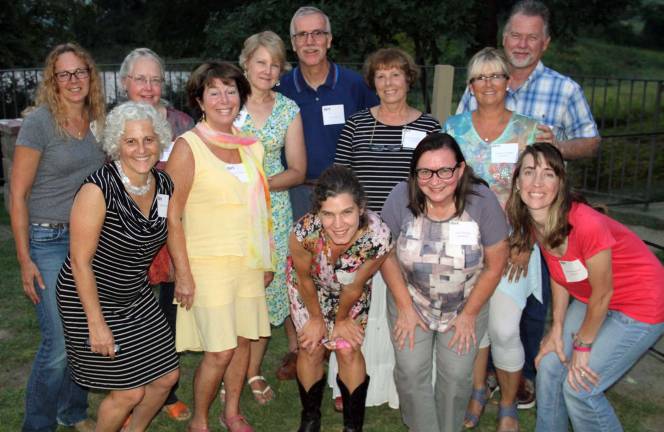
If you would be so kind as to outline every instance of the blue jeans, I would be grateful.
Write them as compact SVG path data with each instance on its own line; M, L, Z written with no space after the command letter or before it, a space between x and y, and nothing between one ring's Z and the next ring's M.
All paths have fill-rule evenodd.
M544 333L551 296L550 274L542 253L541 257L542 283L542 297L543 301L541 304L532 294L528 298L520 322L520 334L521 340L524 350L525 360L523 368L523 377L535 382L536 372L534 364L534 360L539 350L540 343Z
M30 255L41 274L47 289L35 288L41 300L35 307L42 337L37 353L34 360L26 391L25 414L22 431L54 431L57 427L58 423L69 426L87 418L87 391L72 381L67 362L62 325L57 305L55 288L58 274L68 252L69 242L69 233L66 228L56 229L30 225Z
M618 311L609 311L595 339L590 356L589 367L601 377L598 385L589 391L582 389L574 391L566 381L568 370L555 353L550 353L542 359L537 376L537 421L536 428L537 432L568 431L568 417L575 431L584 432L604 432L623 431L622 427L604 392L624 375L659 337L664 333L664 323L653 325L637 321ZM586 304L578 301L573 301L566 314L563 333L565 355L570 359L572 354L572 332L577 332L583 322L586 312Z

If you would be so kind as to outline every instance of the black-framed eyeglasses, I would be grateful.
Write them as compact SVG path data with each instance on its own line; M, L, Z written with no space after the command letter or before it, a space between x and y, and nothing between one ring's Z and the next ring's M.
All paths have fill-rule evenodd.
M472 84L479 81L480 82L485 83L485 84L489 82L493 83L497 83L504 80L506 80L510 77L506 74L504 74L500 73L502 74L481 75L471 78L469 82Z
M305 42L310 35L314 41L320 41L330 33L328 31L320 30L314 30L310 32L302 32L296 33L291 36L297 42Z
M161 77L155 77L149 78L141 75L137 76L127 75L127 77L131 79L139 85L141 86L145 86L149 84L154 87L161 87L164 81Z
M425 168L419 168L415 170L416 175L419 180L430 180L434 174L441 180L447 180L453 177L455 171L459 168L460 164L458 164L453 167L442 167L436 170Z
M58 82L67 82L71 80L72 76L74 76L78 79L81 80L85 79L89 77L89 68L79 68L73 71L65 71L55 72L55 76Z

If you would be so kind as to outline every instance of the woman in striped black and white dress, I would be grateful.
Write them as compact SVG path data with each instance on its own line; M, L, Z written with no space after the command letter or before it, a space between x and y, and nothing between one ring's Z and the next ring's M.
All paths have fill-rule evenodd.
M128 102L117 107L108 115L103 144L104 149L112 160L87 178L75 198L70 220L71 242L70 252L61 269L57 284L57 300L63 323L67 354L74 381L85 387L111 390L99 406L97 431L117 431L131 412L132 416L127 430L144 431L163 404L179 373L173 335L148 285L147 272L152 259L167 238L167 206L174 186L168 175L153 168L163 148L172 139L169 126L153 107L142 103Z
M340 135L334 163L351 167L366 192L368 200L367 208L379 213L392 189L400 182L408 179L413 152L418 143L430 133L439 131L441 126L435 118L410 106L407 100L409 89L417 80L419 72L410 55L397 48L385 48L377 51L368 57L364 66L364 74L367 84L376 91L380 101L379 105L358 112L348 119ZM388 402L392 408L398 408L398 398L392 376L394 357L389 338L386 311L386 285L378 272L373 279L372 303L363 348L367 364L367 373L372 376L367 398L367 406L374 406ZM333 366L327 382L334 387ZM335 397L335 408L340 409L341 398ZM340 394L335 387L334 396ZM336 364L333 357L330 365Z

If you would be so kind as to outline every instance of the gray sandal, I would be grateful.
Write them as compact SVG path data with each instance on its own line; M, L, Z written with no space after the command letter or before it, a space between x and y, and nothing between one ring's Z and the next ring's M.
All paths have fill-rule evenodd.
M474 400L479 403L481 407L479 415L472 414L467 409L464 418L464 429L474 429L479 423L487 402L488 401L487 392L487 388L485 387L483 388L474 388L472 392L470 400Z
M503 430L497 429L497 432L519 432L520 430L518 423L518 412L516 403L506 407L502 405L499 405L499 409L497 418L499 424L503 417L512 417L517 421L517 425L516 429L505 429Z

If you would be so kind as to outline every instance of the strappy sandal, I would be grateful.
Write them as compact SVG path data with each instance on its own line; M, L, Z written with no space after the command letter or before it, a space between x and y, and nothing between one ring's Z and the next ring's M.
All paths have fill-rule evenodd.
M163 412L171 419L177 421L184 421L188 420L191 416L191 412L185 403L179 400L172 404L164 405L161 410Z
M481 406L480 411L478 415L473 414L467 410L464 417L464 429L474 429L479 423L487 402L488 400L487 389L488 388L484 387L479 389L473 389L471 396L471 401L476 401Z
M517 421L517 425L515 429L503 429L497 428L497 432L520 432L520 429L518 421L518 413L516 403L506 407L499 404L499 409L497 417L498 421L498 427L500 424L501 419L505 417L509 417L513 418Z
M219 418L220 423L222 427L230 432L254 432L254 430L249 424L244 416L238 414L238 415L227 418L223 418L223 413ZM196 430L191 432L197 432Z
M274 392L268 383L264 376L259 375L251 377L247 380L247 384L249 385L255 400L260 405L265 405L269 403L275 396ZM252 384L261 380L265 385L264 390L255 389L251 387Z
M219 394L219 398L222 409L222 412L225 403L226 393L223 381L222 382L220 388Z

